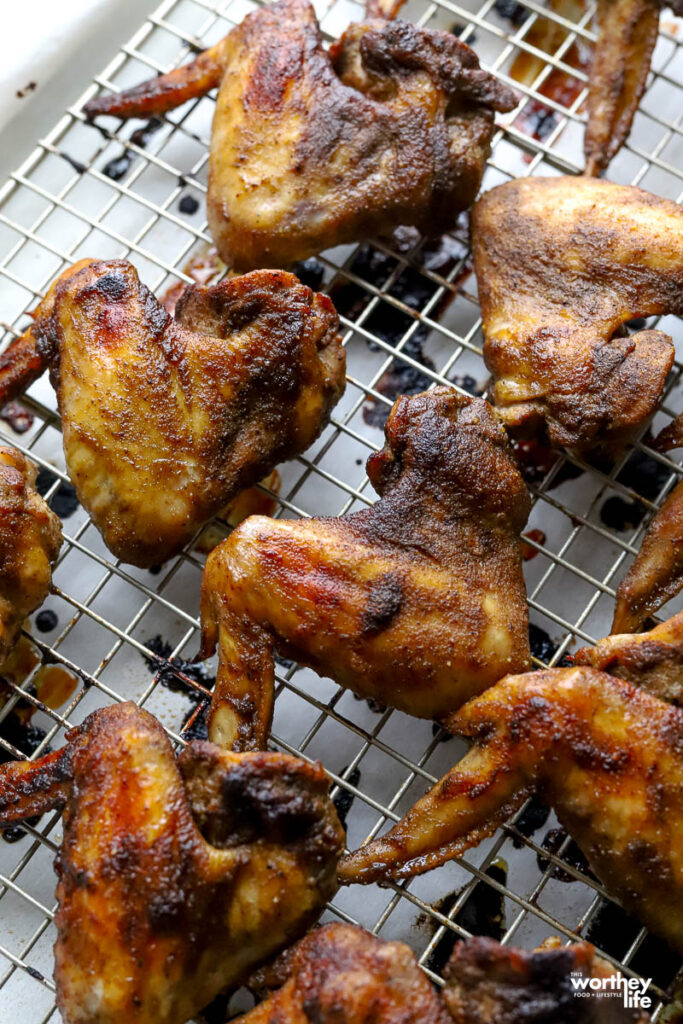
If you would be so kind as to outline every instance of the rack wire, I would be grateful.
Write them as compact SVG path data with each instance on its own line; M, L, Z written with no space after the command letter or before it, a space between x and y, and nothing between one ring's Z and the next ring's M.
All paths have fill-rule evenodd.
M212 97L196 101L145 127L107 120L107 127L87 125L80 109L100 89L119 89L186 61L193 51L218 39L257 5L248 0L164 0L0 190L0 316L6 345L28 324L26 315L57 273L83 255L130 258L153 291L192 279L211 242L203 215ZM40 380L22 403L34 419L24 434L6 426L7 439L39 465L45 498L66 511L65 540L47 607L56 614L49 623L34 616L29 634L41 658L72 671L76 687L59 708L47 706L36 687L38 664L21 680L9 681L11 695L0 712L0 749L6 757L39 757L96 707L129 698L157 714L178 746L200 730L211 687L211 669L201 672L187 663L198 647L198 598L206 536L164 567L146 572L113 561L82 509L71 503L53 392ZM349 370L347 391L324 434L305 456L282 468L281 488L271 493L274 515L342 514L372 501L364 458L382 444L381 424L398 390L420 390L437 381L470 392L485 386L479 314L464 223L438 245L404 232L388 243L337 248L300 268L332 293L341 314ZM481 929L528 948L554 933L566 940L587 936L627 974L652 976L659 1018L679 962L611 902L552 817L535 804L466 857L405 884L340 891L326 913L409 943L435 982L453 939ZM637 550L647 522L682 473L675 459L651 450L646 432L614 467L597 469L560 453L543 451L527 464L533 499L525 565L536 665L561 665L575 644L592 643L608 631L616 583ZM426 26L456 31L520 96L519 109L499 122L483 189L517 176L580 172L586 48L592 41L593 4L580 1L409 0L403 16ZM396 711L376 709L293 663L278 664L273 745L324 763L334 782L333 794L346 819L350 848L383 829L460 756L462 743ZM58 1021L52 972L54 881L51 864L60 839L58 814L7 833L0 845L0 1020ZM610 168L610 178L681 201L683 182L683 58L679 22L664 13L650 81L629 141ZM352 0L320 0L316 7L327 39L337 35L363 12ZM680 362L677 358L654 428L683 409ZM31 733L8 728L20 709L33 713ZM683 332L676 318L663 318L661 326L680 342ZM223 1019L215 1006L207 1019Z

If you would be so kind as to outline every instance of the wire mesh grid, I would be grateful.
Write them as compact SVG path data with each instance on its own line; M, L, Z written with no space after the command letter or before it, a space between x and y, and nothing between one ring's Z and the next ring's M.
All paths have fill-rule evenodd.
M256 6L248 0L165 0L0 190L0 315L7 343L28 324L26 315L59 271L82 256L131 258L147 285L160 294L177 283L219 274L203 215L212 97L206 97L149 124L86 125L80 106L101 88L119 89L184 62L193 51L217 40ZM204 550L226 524L219 522L172 562L147 572L114 562L68 488L53 392L41 379L22 402L28 413L3 432L41 467L40 487L64 519L65 540L46 608L55 614L30 623L37 661L59 664L74 675L75 689L59 703L36 686L40 665L8 683L10 696L0 711L0 746L4 757L39 757L96 707L129 698L157 714L178 746L201 731L212 682L211 672L188 663L198 646L198 599ZM402 231L390 242L337 248L298 269L332 294L341 316L348 362L348 388L321 439L301 458L281 469L280 487L260 489L276 515L343 514L373 500L363 468L367 455L381 446L381 427L396 394L443 383L471 393L483 391L487 381L465 219L452 234L434 243ZM529 948L550 935L589 938L628 974L651 976L658 1002L679 968L678 960L612 903L551 815L533 802L494 837L462 859L405 884L341 890L326 914L363 925L382 937L407 940L435 981L455 937L481 930ZM638 548L644 527L682 472L675 460L651 450L646 433L614 466L598 469L539 445L518 450L533 496L525 560L535 665L561 665L575 644L591 643L608 632L616 583ZM520 93L520 106L497 128L483 189L517 176L581 172L582 110L594 5L577 0L514 3L507 0L409 0L403 15L419 24L454 31ZM273 745L324 763L334 782L333 795L346 820L351 849L392 822L462 754L462 742L396 711L377 709L292 663L278 662ZM52 972L54 881L51 865L61 834L58 814L7 832L0 846L0 1020L58 1021ZM664 13L650 81L630 139L610 168L610 177L680 201L683 182L683 48L677 39L681 23ZM320 0L316 8L327 39L364 13L352 0ZM680 362L676 361L654 428L683 409ZM680 343L680 320L662 317L659 324Z

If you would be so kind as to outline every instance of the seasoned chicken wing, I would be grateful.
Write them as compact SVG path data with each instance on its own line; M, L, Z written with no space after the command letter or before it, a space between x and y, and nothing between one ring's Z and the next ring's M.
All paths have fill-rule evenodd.
M683 312L683 208L638 189L587 178L561 177L520 179L490 190L475 206L473 218L473 250L483 322L485 360L494 377L493 396L500 417L508 428L532 428L544 423L552 442L580 453L598 448L619 449L654 411L673 358L672 340L659 330L644 330L625 337L619 330L630 318Z
M589 668L549 670L508 677L469 703L447 723L450 729L477 741L463 759L386 835L353 852L340 863L340 880L347 883L406 877L425 871L461 854L494 832L536 789L584 853L596 874L626 909L680 952L683 946L683 712L627 682Z
M334 890L336 861L343 846L343 832L328 794L328 778L322 769L285 755L270 753L236 755L204 742L191 742L177 761L162 726L149 714L128 703L93 712L68 738L67 746L37 761L0 765L0 824L64 806L64 836L56 863L59 910L56 916L55 973L58 1005L66 1024L184 1024L225 987L239 985L254 967L301 935L315 919Z
M447 387L440 387L412 397L403 396L394 405L386 425L385 449L369 458L366 471L381 499L372 507L343 517L290 521L251 517L210 555L205 568L202 589L202 656L208 657L219 643L219 669L209 720L209 736L215 743L240 749L264 746L272 715L274 649L362 695L420 717L440 719L511 670L529 666L528 617L521 558L520 534L529 512L529 497L503 430L484 400L463 398Z
M587 106L588 118L584 143L584 152L586 159L586 173L590 175L601 174L622 146L630 131L634 116L645 89L658 33L660 9L664 6L672 7L677 14L683 15L683 0L603 0L597 0L597 27L598 37L592 58Z
M618 587L611 633L628 633L637 631L651 614L678 594L683 586L683 481L674 489L649 524L637 556Z
M345 354L338 334L338 317L329 299L306 288L290 273L263 270L207 288L190 286L177 304L175 319L165 312L127 261L91 259L65 272L41 305L28 333L44 365L48 365L59 402L67 467L78 496L112 552L121 560L145 567L158 564L178 553L206 522L225 507L239 491L258 482L279 462L302 453L320 433L344 387ZM10 390L16 387L16 376L8 371ZM27 340L16 343L22 360ZM0 371L0 401L6 400Z
M612 635L602 640L594 647L585 647L575 653L574 664L587 665L631 682L646 689L655 696L683 707L683 611L668 620L658 625L649 632L638 634L627 633Z
M681 414L665 426L651 443L652 447L656 450L662 452L666 452L678 448L683 447L683 414Z
M399 225L413 225L428 233L440 234L454 225L459 212L470 207L478 191L494 127L494 111L510 111L516 104L514 92L480 67L475 53L451 33L423 30L405 22L374 21L350 27L328 53L325 49L312 5L305 0L281 0L256 9L218 45L194 63L121 94L100 96L85 105L86 115L149 116L218 84L217 63L223 68L212 131L207 204L208 224L223 261L238 270L286 265L332 246L390 232Z
M404 943L383 941L360 928L344 924L329 924L316 929L283 955L275 965L250 981L279 990L240 1019L238 1024L449 1024L449 1018L434 987L417 964L412 950Z
M0 671L17 640L26 617L42 604L49 591L52 578L52 569L61 548L62 534L60 521L35 489L37 470L34 464L13 448L0 447Z

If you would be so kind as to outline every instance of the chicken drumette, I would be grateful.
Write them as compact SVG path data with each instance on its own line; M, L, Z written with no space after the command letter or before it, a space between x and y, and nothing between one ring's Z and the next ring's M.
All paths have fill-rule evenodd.
M343 832L328 794L329 781L322 768L278 753L232 754L205 742L191 742L176 761L165 731L154 717L128 703L93 712L68 738L67 746L35 762L17 762L0 766L0 824L4 824L64 806L64 836L57 860L59 910L56 916L55 975L58 1005L66 1024L183 1024L224 988L239 985L254 967L296 939L315 919L334 890L337 859L343 847Z
M598 38L593 54L590 74L588 100L588 120L584 144L587 174L601 174L619 150L630 132L633 119L646 85L658 32L660 9L665 6L672 7L677 14L683 15L683 0L598 0L597 11Z
M529 512L529 497L504 433L487 402L462 398L445 386L411 397L400 397L387 420L385 449L369 458L366 471L381 499L372 507L343 517L290 521L251 517L208 557L202 587L203 656L210 655L219 641L219 667L208 730L214 742L240 749L264 746L271 719L273 696L273 649L310 667L357 693L421 717L440 719L511 670L522 670L530 664L527 609L519 536Z
M52 578L52 569L61 548L62 536L60 521L34 488L38 469L16 449L0 447L0 671L19 636L26 617L41 605L49 591Z
M320 433L344 387L345 356L338 333L338 317L329 299L306 288L290 273L262 270L207 288L191 286L178 302L175 317L168 316L128 262L84 260L63 274L43 301L28 332L9 349L0 376L0 402L9 399L21 385L13 367L26 367L25 384L38 372L30 353L49 368L61 411L66 464L78 496L112 552L124 561L146 568L172 557L241 490L256 483L279 462L302 453Z
M346 857L340 865L340 879L348 883L407 877L433 868L459 855L493 833L533 791L538 791L582 850L596 874L627 909L680 952L683 945L683 712L625 681L588 668L550 670L508 677L468 704L447 724L451 730L477 741L468 753L389 833Z
M421 29L405 22L374 21L350 27L328 53L324 48L313 8L306 0L282 0L256 9L222 41L191 64L121 94L101 96L85 105L86 115L113 114L124 117L155 115L219 85L212 132L207 205L209 227L224 262L240 271L263 266L284 266L335 245L389 232L399 225L413 225L428 233L440 234L454 225L459 212L470 207L478 191L494 128L494 112L514 109L514 92L480 67L475 53L452 34Z
M611 633L628 633L637 631L651 614L678 594L683 586L683 481L677 485L649 524L637 556L618 587L614 618Z
M629 336L620 330L627 320L658 314L683 312L683 208L638 189L587 178L559 177L515 180L491 190L476 204L473 217L473 250L483 321L485 360L494 377L493 396L499 415L508 428L533 428L544 423L552 442L581 453L600 447L613 450L624 445L655 409L674 355L671 339L659 330L643 330Z

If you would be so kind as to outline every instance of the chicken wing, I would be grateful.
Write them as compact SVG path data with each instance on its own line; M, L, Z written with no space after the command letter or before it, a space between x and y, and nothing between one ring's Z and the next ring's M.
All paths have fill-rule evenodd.
M587 667L544 671L508 677L471 702L449 721L448 728L477 741L463 759L387 834L346 857L340 864L340 880L347 883L409 877L453 859L491 834L537 789L579 846L597 875L625 908L679 951L683 951L683 807L680 796L683 785L683 711L626 682Z
M617 589L616 605L611 633L629 633L637 631L651 614L678 594L683 586L683 481L676 486L648 526L638 554Z
M683 414L681 414L665 426L651 443L652 447L657 451L664 452L683 447Z
M584 647L574 654L574 664L587 665L631 682L646 689L655 696L683 707L683 611L646 633L638 634L627 633L612 635L602 640L594 647Z
M88 118L107 113L127 117L161 112L217 83L216 61L223 69L212 130L207 203L208 224L223 261L237 270L286 265L335 245L359 240L409 224L436 235L454 226L459 212L470 207L478 191L494 128L494 111L511 111L517 103L513 91L481 68L474 52L450 33L424 30L405 22L374 21L350 27L328 53L324 48L313 8L306 0L281 0L256 9L215 48L199 58L210 70L192 64L122 94L99 96L84 107Z
M529 666L528 619L519 537L529 512L529 497L504 433L487 402L463 398L443 386L412 397L403 396L394 405L386 425L385 449L369 458L366 471L381 499L372 507L343 517L290 521L251 517L208 557L202 585L202 656L207 657L219 646L219 670L209 720L209 736L214 742L239 749L263 747L269 730L273 698L273 649L361 694L420 717L440 719L511 670Z
M19 636L26 617L42 604L49 591L52 578L52 569L61 548L62 534L60 520L35 490L37 471L36 466L15 449L0 446L0 671Z
M344 387L345 353L340 343L337 315L329 299L301 285L290 273L263 270L207 288L188 287L171 318L142 283L129 262L90 260L64 273L39 309L29 333L57 391L67 467L78 496L114 556L142 567L158 564L178 553L206 522L227 505L239 491L258 482L280 461L302 453L320 433ZM0 401L6 400L0 373ZM10 373L10 388L16 386L16 376Z
M410 948L401 942L386 942L357 927L343 924L329 924L316 929L283 955L269 971L251 980L279 990L238 1020L241 1024L381 1024L450 1024L448 1016L434 987L419 967Z
M646 330L624 337L618 331L628 319L664 313L683 313L683 208L638 189L587 178L559 177L520 179L490 190L475 206L473 218L474 262L482 311L485 360L494 377L493 396L499 415L509 429L532 428L544 423L552 442L583 454L596 448L619 449L654 411L674 356L671 339L661 331Z
M328 778L322 769L285 755L270 753L235 755L205 742L191 742L177 761L162 726L149 714L128 703L93 712L68 738L67 746L37 761L0 765L0 820L3 824L64 806L64 836L56 863L59 910L56 916L55 973L58 1005L66 1024L183 1024L225 987L239 984L254 967L301 935L315 919L334 890L337 858L343 847L343 832L328 794Z

